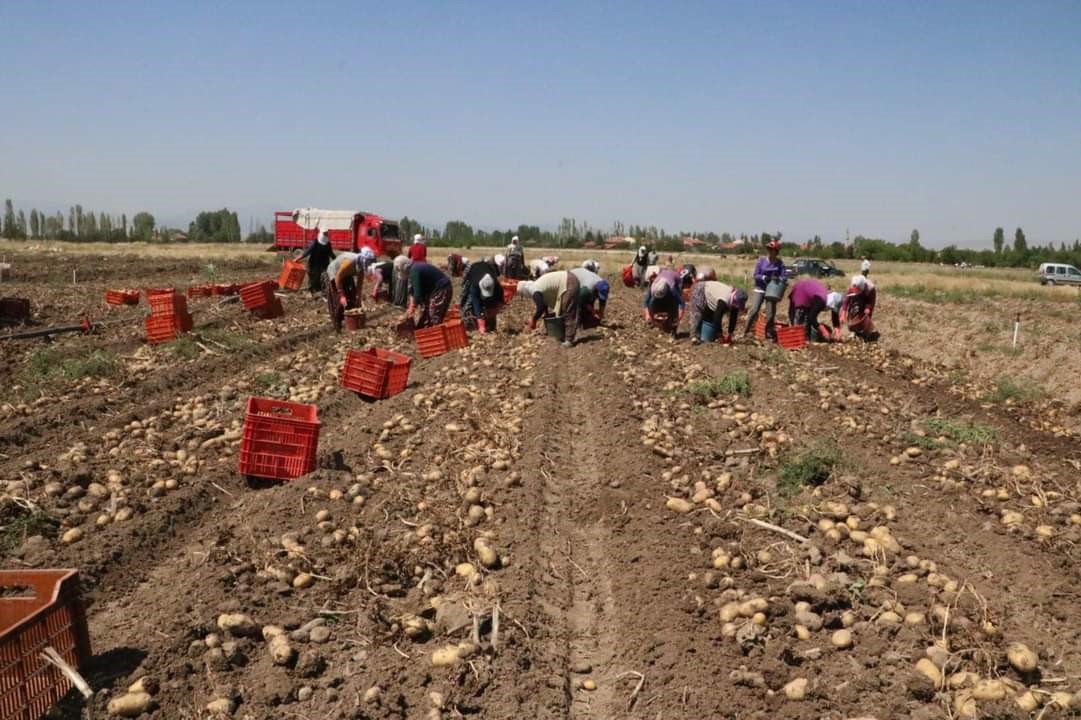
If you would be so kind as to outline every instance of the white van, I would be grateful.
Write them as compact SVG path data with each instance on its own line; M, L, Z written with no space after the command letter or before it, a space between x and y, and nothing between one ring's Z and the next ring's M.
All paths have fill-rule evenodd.
M1072 284L1081 285L1081 271L1071 265L1054 263L1044 263L1039 266L1038 272L1041 285Z

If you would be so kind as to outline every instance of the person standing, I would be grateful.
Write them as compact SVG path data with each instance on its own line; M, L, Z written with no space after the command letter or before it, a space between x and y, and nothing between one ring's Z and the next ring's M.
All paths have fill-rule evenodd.
M506 249L506 256L505 265L506 269L505 276L511 279L520 279L525 276L526 268L523 248L517 235L514 235Z
M406 307L409 293L409 269L412 263L408 256L404 255L398 255L393 262L392 300L394 305L404 309Z
M425 262L413 262L409 268L410 303L407 309L407 316L412 318L419 307L420 315L416 319L415 328L424 328L442 323L450 304L452 296L452 287L450 278L438 268Z
M527 327L535 331L538 321L550 313L557 313L564 321L564 347L571 347L574 343L577 334L578 320L579 285L577 277L569 271L554 271L546 274L534 281L525 281L518 284L518 294L533 299L535 311Z
M643 287L646 282L646 270L650 264L648 249L644 246L640 246L632 263L633 269L634 282L636 287Z
M862 259L860 269L861 274L865 277L868 277L871 269L871 260L867 257L865 255Z
M309 290L313 295L323 290L323 274L331 262L336 256L331 246L328 231L322 230L298 259L299 262L307 258Z
M780 243L772 239L767 245L767 256L760 257L754 269L754 279L755 285L747 320L744 335L750 334L764 301L766 305L766 337L770 339L776 339L775 321L777 304L781 297L767 297L767 291L771 283L784 283L787 278L787 272L783 262L779 257Z
M411 261L415 263L421 263L426 262L427 249L424 236L418 233L414 235L413 243L408 250L408 256Z

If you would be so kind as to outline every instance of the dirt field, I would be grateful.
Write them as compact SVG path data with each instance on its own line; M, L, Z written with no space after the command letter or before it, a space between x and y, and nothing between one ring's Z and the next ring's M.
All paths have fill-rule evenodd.
M1040 335L1039 362L972 345L978 333L1007 338L1018 298L992 296L982 305L945 305L889 295L889 273L880 282L881 345L818 346L792 353L753 343L692 347L642 325L638 292L616 287L605 324L568 351L543 335L520 333L531 307L517 298L501 316L499 333L471 336L470 348L413 363L408 389L394 398L369 404L336 384L345 349L375 346L415 353L390 331L398 313L377 308L364 331L334 336L321 303L300 292L284 298L285 318L264 322L217 298L191 301L196 327L191 337L162 347L144 345L141 307L107 310L104 289L248 280L275 275L274 258L248 253L219 260L212 274L201 256L36 255L16 255L18 276L0 292L28 296L42 325L72 322L83 312L117 322L90 336L0 343L5 396L0 403L0 548L7 567L79 567L96 659L87 671L95 718L141 678L151 718L761 718L1047 718L1067 716L1081 699L1081 594L1076 547L1081 538L1081 457L1076 397L1039 396L1024 380L1077 361ZM322 424L317 472L291 483L251 486L236 472L244 403L253 394L316 403ZM1050 299L1039 311L1066 333L1072 301ZM58 716L81 717L74 698Z

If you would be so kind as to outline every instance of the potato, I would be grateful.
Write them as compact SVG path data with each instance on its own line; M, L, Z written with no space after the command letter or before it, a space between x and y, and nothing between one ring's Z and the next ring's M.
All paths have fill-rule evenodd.
M669 497L666 503L668 509L681 514L685 514L690 512L694 509L694 505L690 502L684 499L675 497Z
M65 544L73 544L79 542L84 536L84 531L80 528L76 527L68 530L62 536L61 541Z
M233 614L223 614L218 617L217 622L218 629L237 637L258 635L259 631L252 619L248 615L239 613Z
M831 637L831 642L833 646L839 649L846 649L852 647L853 643L852 633L846 629L841 629L836 631L835 631Z
M268 649L274 664L282 666L287 665L292 661L295 656L296 652L291 645L287 636L284 633L271 636L268 645Z
M999 700L1004 699L1007 695L1007 687L1002 681L995 679L987 679L978 681L971 691L971 696L977 700Z
M796 678L785 685L783 689L786 696L789 700L797 701L802 700L806 697L808 682L807 678Z
M153 702L152 696L144 692L142 693L129 693L119 697L115 698L108 703L107 710L108 714L128 718L132 718L137 717L150 709Z
M916 664L915 668L918 673L932 682L936 689L941 689L943 685L943 677L941 672L937 666L928 658L921 658Z
M1007 649L1007 657L1012 667L1020 673L1028 673L1034 671L1038 664L1038 658L1035 652L1022 643L1015 642L1010 644Z
M433 651L431 657L431 661L434 666L451 666L457 664L461 658L459 648L454 645L448 645Z

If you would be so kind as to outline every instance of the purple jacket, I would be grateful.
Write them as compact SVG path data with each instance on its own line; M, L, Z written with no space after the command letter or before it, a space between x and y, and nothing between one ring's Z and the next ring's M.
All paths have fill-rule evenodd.
M806 278L796 282L792 287L789 297L792 307L799 308L810 308L815 297L821 300L821 306L825 307L829 290L824 284L817 280L812 278Z
M758 260L754 270L754 277L756 288L765 290L769 282L774 279L779 279L784 280L786 277L786 269L784 264L780 257L771 262L767 256L762 256Z

